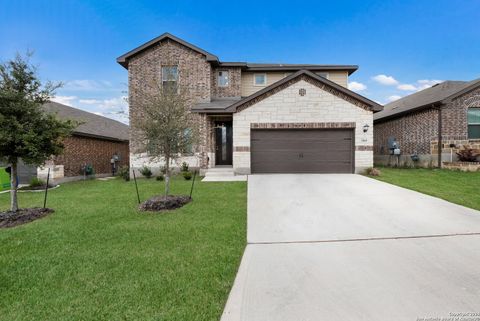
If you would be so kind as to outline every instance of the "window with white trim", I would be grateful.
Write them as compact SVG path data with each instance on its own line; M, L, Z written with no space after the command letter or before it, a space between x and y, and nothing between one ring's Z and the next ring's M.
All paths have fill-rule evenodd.
M218 71L218 77L217 75L218 82L219 83L217 83L219 87L228 87L229 85L229 71L225 71L226 70L222 71Z
M178 78L178 67L176 66L162 66L161 70L162 86L163 89L167 89L176 90L177 86Z
M471 139L480 139L480 107L473 107L468 109L467 115L468 127L468 138Z
M267 75L264 73L255 73L254 76L254 85L257 86L265 86L267 82Z

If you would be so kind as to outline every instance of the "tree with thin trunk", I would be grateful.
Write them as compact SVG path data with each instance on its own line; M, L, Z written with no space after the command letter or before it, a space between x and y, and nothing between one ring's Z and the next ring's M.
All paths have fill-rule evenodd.
M198 127L195 115L191 113L189 106L189 99L187 93L180 86L168 87L164 88L160 85L156 85L154 90L142 93L141 97L138 102L143 114L141 119L138 124L140 131L141 139L143 143L136 152L145 153L154 161L161 161L165 167L165 197L169 196L171 171L171 162L176 160L183 154L190 152L198 136Z
M18 209L17 192L17 186L18 164L20 159L27 165L41 165L52 156L59 155L63 150L63 139L69 135L76 126L75 122L58 120L54 115L46 113L42 107L54 94L55 90L62 85L49 82L42 84L37 73L37 68L30 63L31 53L27 53L24 57L19 54L12 60L0 64L0 158L11 166L11 211L16 213Z

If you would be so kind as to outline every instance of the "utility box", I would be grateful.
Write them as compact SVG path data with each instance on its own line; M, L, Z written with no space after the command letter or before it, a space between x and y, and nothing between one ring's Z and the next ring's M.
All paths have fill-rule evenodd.
M10 182L10 176L5 167L0 167L0 191L9 190L11 185Z

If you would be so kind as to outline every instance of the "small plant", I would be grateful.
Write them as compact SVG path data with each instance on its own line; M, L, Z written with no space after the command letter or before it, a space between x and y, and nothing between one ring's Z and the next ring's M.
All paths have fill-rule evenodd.
M139 170L142 175L148 179L152 177L153 174L150 168L146 166L144 166Z
M46 182L41 179L40 179L36 177L32 177L29 184L29 187L36 187L45 186L46 184Z
M183 172L183 176L185 180L190 180L192 177L192 173L188 171L184 171L186 172Z
M125 165L125 166L120 167L117 173L118 176L122 178L126 181L130 181L130 172L129 166Z
M188 163L184 162L183 162L181 166L181 171L183 172L187 172L189 171L189 167Z
M157 176L156 175L156 180L159 181L163 181L164 180L164 176L161 174Z
M95 175L95 171L92 165L90 164L85 164L81 169L81 174L87 176L91 176Z
M465 145L456 153L460 162L473 162L477 161L477 157L480 156L480 150L475 149L471 148L469 145Z
M381 171L379 169L375 168L369 168L366 170L366 174L370 176L381 176Z

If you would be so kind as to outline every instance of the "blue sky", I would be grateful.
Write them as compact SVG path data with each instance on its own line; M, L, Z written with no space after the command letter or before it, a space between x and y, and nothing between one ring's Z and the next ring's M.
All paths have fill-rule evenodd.
M11 59L16 52L35 51L33 62L38 64L42 78L66 83L57 93L57 100L70 105L117 119L123 119L117 112L127 107L122 98L127 91L127 71L115 62L118 56L167 31L217 55L222 61L337 64L356 64L361 67L350 79L350 87L365 96L382 103L408 94L442 80L468 80L480 77L480 0L450 1L439 0L365 1L193 1L49 0L0 0L0 60Z

